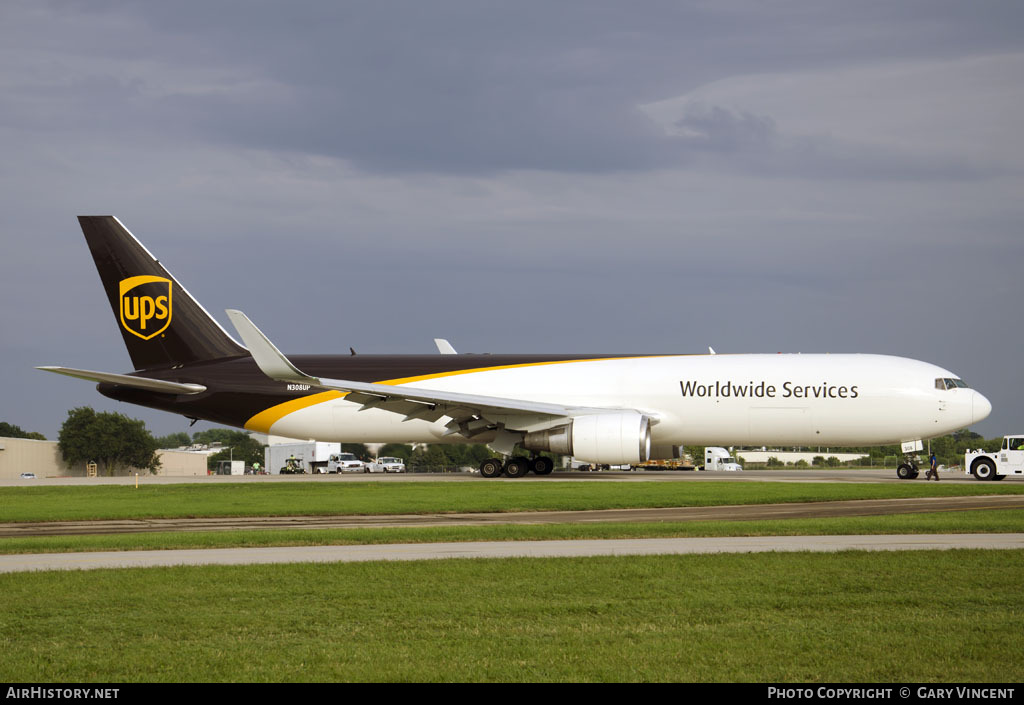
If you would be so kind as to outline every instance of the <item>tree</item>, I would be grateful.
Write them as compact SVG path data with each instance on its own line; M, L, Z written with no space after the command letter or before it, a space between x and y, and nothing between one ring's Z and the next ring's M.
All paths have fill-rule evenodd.
M69 411L59 435L58 446L66 463L70 466L76 463L95 461L103 466L103 473L108 476L118 475L132 467L156 473L161 464L156 454L158 445L141 420L132 419L120 413L96 412L90 407L79 407Z
M177 448L191 445L192 441L188 433L182 431L173 433L156 439L159 448Z
M362 443L341 443L341 451L347 453L351 453L361 460L367 461L371 459L371 455L366 445Z
M46 440L45 436L36 432L26 432L18 426L4 422L0 422L0 437L17 438L22 438L38 440Z
M407 463L412 455L413 451L412 445L395 443L389 443L382 446L378 453L378 457L396 457L400 458Z
M409 469L423 471L434 469L455 469L466 466L475 468L485 458L495 457L495 453L491 452L485 445L477 444L431 444L412 453L406 463Z
M216 443L220 443L224 445L228 445L240 434L247 437L245 433L231 429L221 428L213 428L201 431L195 433L192 438L192 442L199 444L210 445Z
M416 471L420 471L443 468L448 464L449 459L443 448L437 444L430 444L424 448L414 451L408 462L410 469Z
M696 466L703 466L705 459L705 446L683 446L683 452L684 456L689 456L692 463Z

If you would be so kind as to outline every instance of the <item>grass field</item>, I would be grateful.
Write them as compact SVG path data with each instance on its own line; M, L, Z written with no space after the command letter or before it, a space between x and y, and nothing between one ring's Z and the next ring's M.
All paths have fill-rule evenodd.
M941 552L741 555L438 561L428 562L183 568L0 575L0 646L0 679L8 682L405 681L502 681L1019 682L1024 676L1024 653L1019 649L1024 617L1019 604L1024 568L1024 551L947 551Z
M959 496L993 494L1024 494L1024 485L966 484L941 483L871 484L688 481L659 483L611 482L594 483L553 481L540 483L456 483L434 482L412 483L263 483L251 485L206 485L198 484L82 487L0 487L0 522L187 517L392 514L450 512L502 512L548 510L579 510L642 507L699 506L864 499Z
M945 551L933 552L624 557L569 559L451 560L422 562L137 569L0 574L0 679L10 682L486 681L1016 682L1024 675L1019 597L1024 571L1024 551ZM393 483L206 485L0 488L0 521L210 516L436 513L713 505L1021 493L1018 485L775 483ZM1009 509L884 516L725 522L620 523L160 533L0 540L2 553L408 542L751 535L1012 532L1024 531L1024 510Z
M128 550L162 550L208 548L369 544L473 541L546 540L743 536L960 533L1024 533L1024 509L1010 509L911 514L884 516L756 521L709 521L642 523L593 523L530 525L283 530L276 529L204 532L160 532L133 534L43 537L0 539L0 554Z

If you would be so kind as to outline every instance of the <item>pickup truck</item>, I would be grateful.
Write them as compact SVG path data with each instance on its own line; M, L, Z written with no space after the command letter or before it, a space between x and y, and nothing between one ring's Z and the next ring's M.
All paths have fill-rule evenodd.
M336 453L329 456L327 467L327 472L331 474L350 472L358 472L363 473L368 472L366 464L351 453Z
M404 462L401 458L393 457L381 457L368 464L366 472L374 473L378 472L389 473L401 473L407 471Z

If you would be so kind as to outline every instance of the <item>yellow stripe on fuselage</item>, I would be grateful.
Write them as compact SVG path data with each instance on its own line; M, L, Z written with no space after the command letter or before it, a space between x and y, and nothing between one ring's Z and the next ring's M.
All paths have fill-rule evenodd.
M285 416L296 411L345 396L345 393L332 390L309 395L278 404L255 415L246 422L244 428L251 430L269 434L271 426Z
M244 427L248 430L270 433L270 427L286 415L321 403L344 397L347 393L336 391L329 391L310 395L278 404L263 411L249 419ZM635 356L633 357L620 357L546 361L464 369L379 381L375 384L397 385L447 377L481 372L550 365L611 360L637 359L639 357L668 357L666 356Z

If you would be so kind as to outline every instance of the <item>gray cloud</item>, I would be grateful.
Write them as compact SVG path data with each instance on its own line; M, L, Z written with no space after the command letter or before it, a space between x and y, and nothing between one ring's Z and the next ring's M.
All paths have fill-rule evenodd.
M576 172L635 171L685 165L693 147L662 133L636 106L672 96L730 75L845 64L855 59L877 61L886 56L942 56L1020 46L1005 24L1022 13L1013 3L990 3L990 13L966 12L958 3L869 3L850 10L845 3L797 3L765 9L758 3L653 3L642 7L612 3L560 4L444 3L295 3L285 10L275 3L151 3L111 2L50 4L50 15L32 12L36 27L58 30L42 40L53 73L37 62L28 78L15 82L5 119L20 124L45 116L46 127L96 128L101 125L178 139L340 157L369 172L491 173L507 170L547 170ZM12 54L25 43L14 35ZM710 146L725 147L720 133Z
M7 205L0 213L5 254L0 260L0 419L54 435L66 409L83 402L140 416L161 434L186 427L182 419L108 402L87 384L30 371L38 363L124 371L130 365L73 218L78 213L116 213L213 313L240 306L289 352L432 352L431 337L448 336L458 349L482 351L643 352L842 351L891 352L952 368L992 398L997 411L981 430L991 435L1024 428L1018 333L1010 324L1024 295L1020 141L994 115L1019 115L1024 88L1012 62L996 62L1002 73L966 72L992 82L966 90L964 77L924 96L949 98L922 106L923 85L904 67L1021 54L1022 7L1016 2L924 2L489 3L149 3L7 2L0 11L0 185ZM707 93L707 87L728 87L657 121L644 105ZM821 110L820 87L852 80L859 81L838 111ZM744 103L770 77L774 101ZM900 70L908 77L876 93L877 81Z

